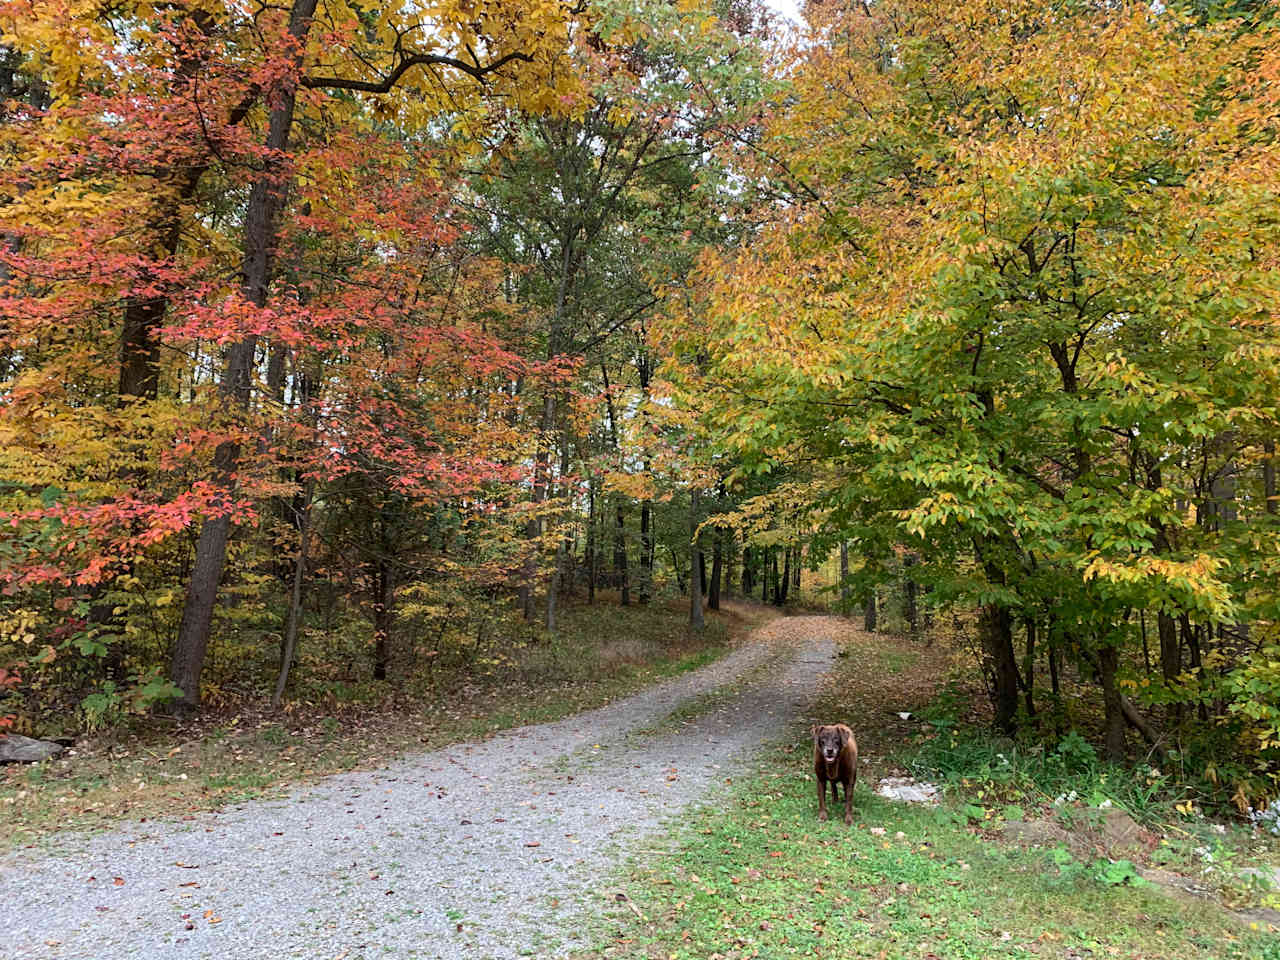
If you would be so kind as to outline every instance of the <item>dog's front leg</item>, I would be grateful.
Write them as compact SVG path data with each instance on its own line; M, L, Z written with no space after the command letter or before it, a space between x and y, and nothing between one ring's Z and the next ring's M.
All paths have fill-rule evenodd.
M844 784L845 804L845 814L844 821L846 825L851 825L853 820L852 813L852 782L847 780Z
M826 782L821 777L817 777L817 788L819 803L819 820L824 821L828 819L828 815L826 805Z

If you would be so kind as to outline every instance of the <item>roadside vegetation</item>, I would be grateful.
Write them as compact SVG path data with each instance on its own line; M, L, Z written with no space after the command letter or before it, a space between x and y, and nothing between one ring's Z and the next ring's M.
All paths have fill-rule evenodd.
M902 960L1004 957L1112 957L1178 960L1274 960L1280 956L1280 914L1260 910L1274 894L1260 882L1251 889L1240 870L1276 862L1280 848L1265 832L1179 812L1188 787L1162 778L1145 778L1101 762L1092 744L1075 734L1030 760L1014 743L962 722L971 701L958 686L944 687L933 679L947 652L899 637L849 630L827 694L815 709L815 720L849 720L864 753L852 827L817 821L807 730L789 742L770 745L754 772L672 831L669 852L636 861L622 880L598 931L598 955L626 958L732 958L802 956ZM937 808L888 800L873 793L877 777L909 773L943 786L944 802ZM1109 808L1127 811L1142 825L1128 849L1116 849L1101 822ZM1005 827L1046 821L1058 828L1029 838Z

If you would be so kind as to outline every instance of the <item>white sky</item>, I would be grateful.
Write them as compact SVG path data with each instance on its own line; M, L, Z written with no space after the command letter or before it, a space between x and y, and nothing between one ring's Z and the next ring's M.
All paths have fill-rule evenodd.
M770 8L797 23L801 22L799 10L801 0L765 0L765 2Z

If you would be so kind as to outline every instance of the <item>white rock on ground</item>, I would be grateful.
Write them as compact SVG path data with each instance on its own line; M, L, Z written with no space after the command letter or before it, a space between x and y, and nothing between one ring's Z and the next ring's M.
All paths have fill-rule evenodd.
M936 805L940 802L940 792L938 786L925 782L919 782L907 777L881 779L876 789L876 794L889 799L903 802Z

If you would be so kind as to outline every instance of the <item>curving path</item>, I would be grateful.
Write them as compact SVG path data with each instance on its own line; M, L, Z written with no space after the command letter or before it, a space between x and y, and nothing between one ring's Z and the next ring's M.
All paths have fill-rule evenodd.
M378 957L465 958L544 956L581 946L579 924L620 860L667 821L742 770L763 741L798 730L836 649L837 619L811 616L780 618L755 631L748 643L718 662L602 708L399 761L377 771L333 776L277 800L256 802L189 821L127 825L102 835L65 837L43 852L24 851L0 857L0 958L95 960L154 957L357 960Z

